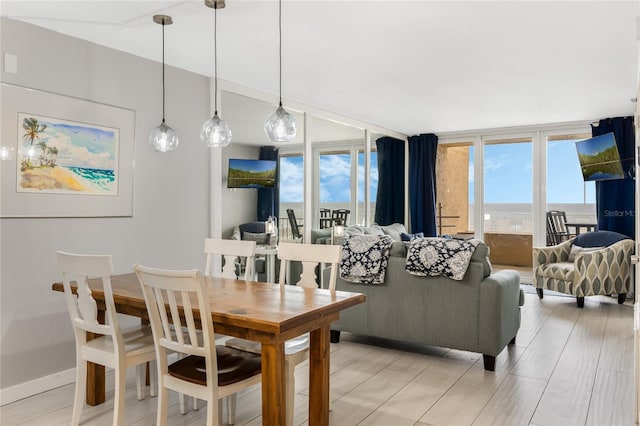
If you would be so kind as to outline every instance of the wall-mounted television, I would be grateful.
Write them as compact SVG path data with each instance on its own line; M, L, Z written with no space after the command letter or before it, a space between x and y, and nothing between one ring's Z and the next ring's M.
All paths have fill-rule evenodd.
M625 177L614 135L613 133L607 133L596 137L580 141L575 143L582 172L585 181L620 179Z
M230 159L228 169L228 179L227 188L275 188L276 178L277 161L267 160L241 159Z

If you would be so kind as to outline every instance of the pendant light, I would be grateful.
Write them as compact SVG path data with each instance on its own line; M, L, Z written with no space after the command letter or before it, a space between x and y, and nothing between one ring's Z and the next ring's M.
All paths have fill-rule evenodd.
M268 138L273 142L288 142L294 139L296 135L297 129L295 118L283 108L282 103L282 23L281 0L279 0L279 59L279 105L276 111L269 116L265 123L265 132Z
M175 150L179 144L179 140L176 132L166 124L165 119L165 57L164 34L165 25L169 25L173 24L171 16L165 15L154 15L152 20L156 23L162 25L162 120L161 124L152 131L149 137L149 141L155 151L162 152L169 152Z
M202 126L200 136L201 140L209 147L224 147L229 145L232 138L232 133L227 123L218 116L217 105L217 98L218 94L217 83L217 10L225 7L225 0L205 0L205 5L214 9L214 113L213 117L205 122Z

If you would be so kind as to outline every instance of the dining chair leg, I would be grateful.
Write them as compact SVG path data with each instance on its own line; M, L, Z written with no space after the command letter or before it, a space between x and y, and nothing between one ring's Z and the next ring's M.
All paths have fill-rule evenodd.
M150 391L150 396L155 397L157 396L158 386L158 379L157 381L158 376L157 363L156 361L150 361L149 373Z
M126 369L123 365L116 364L115 373L115 388L114 407L114 411L113 426L119 426L123 424L126 390Z
M220 398L222 399L218 399L218 423L219 425L223 425L224 423L224 419L223 421L224 416L223 411L224 402L224 398Z
M78 426L81 414L84 403L84 398L86 391L87 362L81 358L81 354L77 350L76 354L76 358L78 361L76 367L76 381L74 401L71 424L73 426Z
M221 410L220 411L221 402L219 399L217 404L213 403L207 404L207 411L206 426L215 426L222 423L220 418L220 414Z
M234 425L235 423L236 401L237 399L237 394L233 393L227 397L227 412L228 424L230 425Z
M159 380L158 393L157 418L156 426L163 426L167 424L168 408L168 389L160 384Z
M184 415L187 411L186 410L185 400L185 396L183 393L179 393L179 397L180 413Z
M140 401L145 398L145 382L146 364L144 363L138 365L135 367L136 371L136 377L137 399Z

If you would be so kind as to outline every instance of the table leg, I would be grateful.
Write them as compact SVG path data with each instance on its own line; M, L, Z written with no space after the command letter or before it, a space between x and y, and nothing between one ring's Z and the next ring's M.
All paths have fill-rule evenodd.
M284 347L284 343L276 344L270 344L262 343L261 347L262 381L262 422L263 426L284 425L286 422L286 405L285 382L284 365L285 367Z
M101 365L88 362L87 365L87 376L86 401L88 405L94 406L105 402L105 367ZM99 323L104 324L105 322L105 310L98 310L97 319ZM87 332L87 340L91 340L100 336L99 334Z
M311 332L310 338L309 369L309 426L319 425L326 426L329 424L329 401L330 385L329 381L330 359L330 326L326 325Z
M275 273L276 255L274 254L272 255L267 256L268 262L268 271L269 279L271 283L276 283Z

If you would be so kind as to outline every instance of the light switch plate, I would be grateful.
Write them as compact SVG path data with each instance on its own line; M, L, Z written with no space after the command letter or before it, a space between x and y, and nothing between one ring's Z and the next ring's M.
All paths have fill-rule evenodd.
M8 53L4 53L4 71L8 73L12 73L17 74L18 70L18 65L17 56L13 54Z

